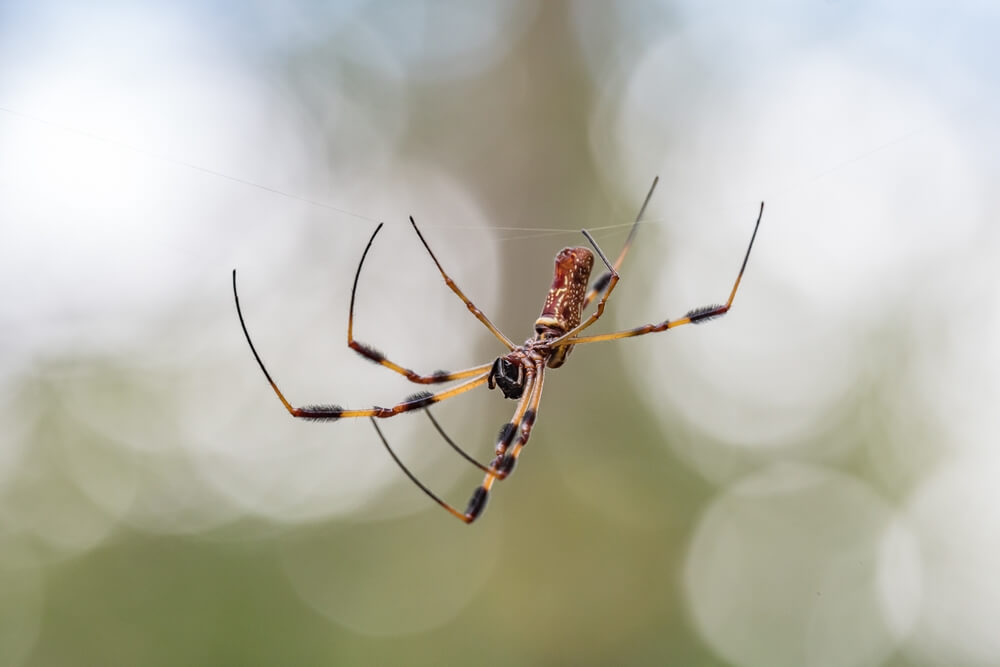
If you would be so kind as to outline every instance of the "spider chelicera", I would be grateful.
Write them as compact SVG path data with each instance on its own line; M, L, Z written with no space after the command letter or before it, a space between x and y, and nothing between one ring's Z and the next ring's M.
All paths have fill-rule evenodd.
M388 453L411 481L449 513L466 523L472 523L482 514L494 483L510 476L530 436L540 402L546 369L560 368L575 345L627 338L663 331L687 324L699 323L724 315L731 307L745 269L763 213L763 202L740 269L726 303L696 308L679 318L617 332L586 336L579 335L602 316L608 299L619 281L618 271L633 242L638 226L658 182L656 178L647 194L616 262L612 265L588 232L582 231L607 269L587 290L595 257L586 247L565 248L556 255L554 277L532 337L517 346L496 327L484 313L469 300L444 270L411 216L413 228L450 289L462 300L470 311L509 351L491 362L456 372L440 371L424 376L390 360L373 348L356 340L353 335L354 302L362 266L376 236L384 224L379 224L368 241L356 271L351 293L347 333L348 346L362 356L397 373L418 384L435 384L461 380L466 381L437 393L419 392L390 407L348 409L335 405L293 406L279 389L264 365L250 337L242 313L236 288L236 270L232 273L234 297L241 327L255 359L277 397L293 417L311 420L334 421L344 418L369 417ZM452 448L485 473L484 481L475 490L464 512L447 503L418 480L395 454L378 425L375 418L387 418L420 409L425 410L433 425ZM479 463L450 439L427 408L431 405L462 394L484 384L490 389L499 389L505 398L518 401L512 419L500 429L493 459L487 466ZM584 322L582 312L601 294L593 313Z

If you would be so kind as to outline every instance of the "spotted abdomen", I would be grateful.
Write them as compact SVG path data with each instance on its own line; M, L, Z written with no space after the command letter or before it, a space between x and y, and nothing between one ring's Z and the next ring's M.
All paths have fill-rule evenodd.
M589 249L580 247L562 249L556 257L553 283L547 295L541 314L535 324L535 330L539 337L547 333L551 336L560 335L580 324L582 311L590 275L595 258Z

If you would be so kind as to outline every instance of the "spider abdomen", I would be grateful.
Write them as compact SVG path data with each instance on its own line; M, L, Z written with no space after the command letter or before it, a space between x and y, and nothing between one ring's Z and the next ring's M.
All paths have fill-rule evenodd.
M562 249L556 257L553 282L548 293L541 313L535 324L535 332L540 336L550 331L563 333L572 329L580 324L582 311L587 292L587 286L595 258L589 249L580 247Z

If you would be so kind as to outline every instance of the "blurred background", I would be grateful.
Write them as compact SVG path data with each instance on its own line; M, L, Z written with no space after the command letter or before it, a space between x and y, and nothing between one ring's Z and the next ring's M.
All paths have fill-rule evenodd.
M802 2L460 2L39 2L0 4L0 665L440 665L1000 665L1000 515L998 227L1000 10L994 3ZM559 248L582 244L585 226L613 258L655 174L662 179L598 332L628 328L726 300L762 199L768 206L734 311L711 324L577 349L565 367L549 374L538 422L515 475L497 486L485 515L469 528L442 512L393 466L367 420L303 424L289 417L264 381L240 332L229 283L235 266L247 324L270 371L294 404L388 405L421 388L353 354L345 345L350 282L368 236L385 221L360 278L355 335L424 374L489 362L503 350L446 287L406 221L413 214L442 263L466 293L516 342L531 336ZM461 508L482 475L451 452L421 414L382 422L388 438L424 482ZM434 407L450 434L485 462L515 404L484 388Z

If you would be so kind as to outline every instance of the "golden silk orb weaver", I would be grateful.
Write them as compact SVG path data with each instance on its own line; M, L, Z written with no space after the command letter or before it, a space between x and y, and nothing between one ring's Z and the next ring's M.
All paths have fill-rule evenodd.
M493 484L510 476L528 440L539 409L546 370L562 367L574 346L645 335L722 316L730 310L749 258L763 212L763 201L736 280L725 304L693 308L682 317L611 333L583 336L582 332L599 320L620 278L618 271L630 249L644 213L657 184L656 177L639 211L621 251L613 266L588 231L582 231L607 270L588 288L595 255L586 247L565 248L556 255L553 281L534 327L534 334L521 345L514 345L462 291L443 268L411 216L410 223L449 288L462 300L468 309L508 350L489 363L455 372L439 371L425 376L400 365L353 337L354 306L358 283L366 257L383 223L378 224L364 249L352 285L347 331L347 345L362 357L391 370L418 384L438 384L461 380L465 381L436 393L419 392L390 407L349 409L336 405L293 406L276 385L260 357L247 330L236 288L236 270L232 274L234 297L240 324L253 356L278 399L293 417L310 420L333 421L345 418L369 417L390 456L415 485L454 517L471 524L484 512ZM399 459L375 421L417 410L424 410L437 431L455 451L486 474L482 484L475 489L464 511L458 510L424 485ZM505 398L517 401L512 419L500 429L492 462L482 465L450 439L429 411L429 406L457 396L485 384L490 389L499 389ZM583 321L583 312L600 295L594 311Z

